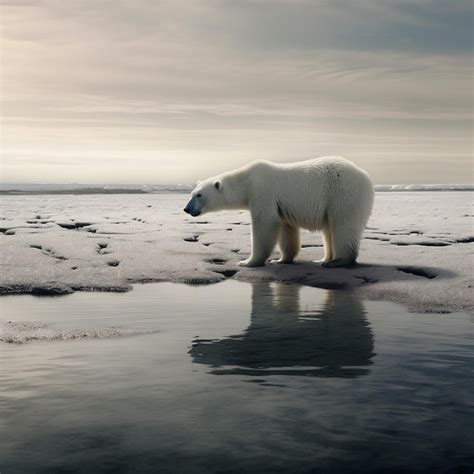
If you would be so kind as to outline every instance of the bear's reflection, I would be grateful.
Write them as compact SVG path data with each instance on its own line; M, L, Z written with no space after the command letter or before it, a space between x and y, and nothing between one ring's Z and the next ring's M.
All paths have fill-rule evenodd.
M355 377L366 374L375 354L373 337L362 302L351 294L326 290L325 300L321 303L315 302L312 310L301 309L300 296L301 286L267 282L253 284L252 293L251 323L244 333L218 340L194 339L190 353L194 362L211 366L213 375L234 374L258 376L269 375L290 375L332 377ZM313 291L317 294L323 290L306 289L303 291Z

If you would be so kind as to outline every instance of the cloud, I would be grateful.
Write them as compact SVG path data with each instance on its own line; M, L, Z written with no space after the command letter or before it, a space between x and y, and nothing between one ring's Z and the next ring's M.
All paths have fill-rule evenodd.
M17 152L34 154L39 167L45 155L83 156L84 166L94 166L93 159L110 163L110 157L129 157L132 168L140 160L149 165L148 153L155 152L157 169L175 160L181 167L168 180L194 179L200 168L192 164L198 159L201 167L211 172L217 156L223 156L223 168L241 164L251 158L292 160L324 153L343 153L370 169L380 181L392 179L393 174L382 172L385 166L410 156L426 164L442 150L447 161L456 156L468 167L472 145L470 137L472 106L470 56L470 4L462 0L448 6L439 0L397 1L388 0L332 1L277 0L270 5L262 0L219 1L79 0L70 3L59 0L34 0L2 3L2 109L5 169L14 169ZM405 181L421 179L419 167L407 168ZM444 177L443 165L434 159L435 172ZM64 164L57 179L65 179L68 170ZM389 137L385 143L378 137Z

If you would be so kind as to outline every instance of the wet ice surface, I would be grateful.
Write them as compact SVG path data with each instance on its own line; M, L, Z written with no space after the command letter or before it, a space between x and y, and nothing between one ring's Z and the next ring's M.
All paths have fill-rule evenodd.
M252 284L229 280L218 285L192 286L168 283L137 285L131 293L77 293L60 297L8 296L1 298L2 316L12 321L36 321L57 329L83 328L94 329L113 326L159 332L128 337L11 344L0 343L0 471L11 474L70 472L89 473L224 473L435 472L471 472L474 459L472 447L473 405L473 319L465 313L421 314L407 312L404 307L391 303L361 300L351 293L260 281Z
M323 258L321 236L307 232L302 233L302 248L297 265L268 265L263 268L241 268L236 264L249 256L251 229L248 212L232 211L205 215L194 219L181 212L188 198L183 194L108 195L72 195L2 196L0 218L0 293L60 294L80 290L100 290L127 291L133 282L164 281L194 283L213 283L230 278L248 281L288 281L329 289L351 289L363 297L387 299L405 304L417 311L439 311L473 310L473 255L474 241L472 192L378 192L375 199L375 207L362 241L358 267L347 269L326 269L311 261Z

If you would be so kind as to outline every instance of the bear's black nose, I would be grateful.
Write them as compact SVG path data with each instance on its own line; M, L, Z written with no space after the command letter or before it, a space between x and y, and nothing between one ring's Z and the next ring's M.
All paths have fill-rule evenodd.
M185 207L183 210L184 212L189 214L190 212L188 208L189 207Z

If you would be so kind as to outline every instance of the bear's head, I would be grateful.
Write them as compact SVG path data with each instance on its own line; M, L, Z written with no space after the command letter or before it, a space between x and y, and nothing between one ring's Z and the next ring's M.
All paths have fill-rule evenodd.
M225 208L225 200L223 192L223 184L221 179L216 178L212 178L202 182L198 182L196 187L191 194L191 198L184 209L184 211L194 217L196 217L205 213L215 211L221 210Z

